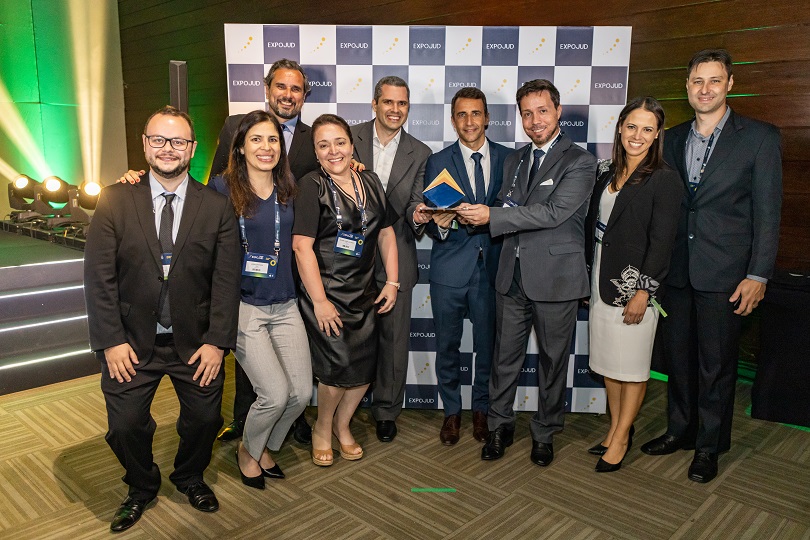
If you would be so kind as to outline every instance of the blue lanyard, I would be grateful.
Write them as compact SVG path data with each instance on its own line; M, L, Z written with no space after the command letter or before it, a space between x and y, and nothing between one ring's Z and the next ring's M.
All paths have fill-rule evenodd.
M274 192L273 196L274 198L275 222L275 235L274 250L277 257L280 251L281 244L280 243L280 214L277 193ZM245 220L244 216L240 215L239 217L240 235L242 246L247 254L249 251L249 246L246 233Z
M362 234L365 235L367 230L367 215L365 205L360 195L353 170L351 174L352 182L356 197L356 203L361 216L361 226ZM322 171L329 183L333 198L333 202L335 207L337 227L340 231L342 229L343 220L339 204L337 192L335 184L331 176L322 169Z
M715 137L715 133L713 132L708 142L706 150L704 154L704 157L702 161L702 165L699 174L699 180L701 180L707 164L713 144Z
M532 145L528 144L516 168L510 188L505 197L512 198L512 193L516 185L516 183L520 170L521 165L530 154L531 153ZM561 129L560 131L551 145L545 155L546 157L550 153L553 148L560 139L563 133Z

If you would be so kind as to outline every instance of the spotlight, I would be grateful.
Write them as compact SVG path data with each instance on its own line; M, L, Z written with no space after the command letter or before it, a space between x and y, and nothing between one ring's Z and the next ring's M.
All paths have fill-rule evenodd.
M94 210L96 206L102 187L98 182L90 181L85 181L79 188L78 200L80 207L89 210Z
M26 175L21 174L14 179L8 186L8 193L10 208L18 210L31 210L31 205L30 200L34 199L34 186L40 184Z
M56 209L49 203L66 203L68 200L68 193L69 185L63 180L55 176L51 176L44 179L42 184L34 186L34 200L32 204L32 210L44 215L64 215L63 209Z

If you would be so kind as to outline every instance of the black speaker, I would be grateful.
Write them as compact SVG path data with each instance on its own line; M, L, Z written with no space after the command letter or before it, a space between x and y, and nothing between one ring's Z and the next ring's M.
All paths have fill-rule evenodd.
M188 113L188 84L187 65L185 61L179 61L171 60L170 65L170 104L181 111Z

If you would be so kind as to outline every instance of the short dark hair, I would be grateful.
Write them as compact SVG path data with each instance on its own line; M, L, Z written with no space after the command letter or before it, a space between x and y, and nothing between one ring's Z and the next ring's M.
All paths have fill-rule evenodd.
M540 93L544 91L548 91L555 108L560 107L560 94L558 90L551 81L544 79L535 79L524 83L517 91L516 96L516 101L519 110L521 100L529 94L532 93Z
M350 142L353 144L353 139L350 127L346 121L341 117L337 115L328 113L320 115L312 124L311 127L312 136L314 141L316 129L325 125L335 125L340 127L345 131Z
M160 115L178 117L184 119L188 124L190 128L192 141L196 141L196 139L193 121L187 113L169 105L166 105L149 116L144 125L143 134L146 135L147 128L150 121L156 116Z
M617 182L619 177L625 170L627 166L626 151L622 145L620 131L623 124L632 111L642 109L650 112L655 116L658 133L657 139L653 142L646 156L635 170L640 174L632 183L640 181L643 177L664 166L663 152L664 144L664 133L665 113L659 101L650 96L642 96L631 99L620 113L615 128L613 148L613 158L614 176L612 183L615 192L618 187Z
M297 61L286 59L280 59L273 63L268 71L264 81L266 86L270 87L276 72L280 69L285 69L298 71L301 73L303 80L303 85L304 95L309 94L310 90L310 84L306 74L301 65Z
M720 62L724 67L728 77L730 79L732 75L732 59L730 54L726 49L719 48L715 49L705 49L695 53L689 62L687 69L687 79L691 74L692 70L699 64L710 62Z
M462 98L480 100L483 102L484 112L485 116L488 115L487 101L485 93L476 87L464 87L459 89L453 97L451 103L451 115L454 115L456 100Z
M403 79L397 76L386 76L377 81L375 86L373 99L376 103L382 94L382 86L387 85L398 87L403 87L406 89L408 101L410 98L410 91L407 82Z

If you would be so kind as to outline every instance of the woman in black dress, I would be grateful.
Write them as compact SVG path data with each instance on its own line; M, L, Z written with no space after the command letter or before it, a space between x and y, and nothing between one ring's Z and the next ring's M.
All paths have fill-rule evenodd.
M354 173L350 166L353 150L353 141L349 127L342 118L327 113L317 118L312 127L315 150L321 168L299 179L299 194L295 200L295 220L293 228L293 246L302 283L300 306L309 337L314 374L318 381L318 416L312 433L312 458L315 465L328 466L333 462L331 443L332 433L338 438L341 456L348 460L358 460L364 455L351 433L348 423L375 376L377 351L376 314L390 311L395 304L398 290L398 274L396 241L391 225L397 217L389 207L380 181L373 172ZM387 281L382 291L378 291L374 277L375 258L378 248L385 266Z

